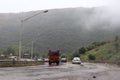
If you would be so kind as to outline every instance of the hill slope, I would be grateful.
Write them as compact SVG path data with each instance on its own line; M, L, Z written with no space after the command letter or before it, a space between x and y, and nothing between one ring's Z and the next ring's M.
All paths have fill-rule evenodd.
M109 43L107 43L101 46L99 46L89 51L82 55L81 54L81 59L84 60L89 60L90 58L89 57L90 55L94 56L96 61L120 61L120 50L119 52L120 46L119 47L120 43L120 40L116 41L118 42L114 41L113 41Z
M112 18L107 16L104 12L104 10L100 8L70 8L68 9L57 9L49 10L48 13L43 13L43 11L34 11L23 13L1 13L0 16L0 47L2 48L15 45L18 47L19 39L19 34L21 27L21 20L27 18L40 12L41 12L41 14L34 17L23 23L22 40L22 46L29 48L31 47L31 42L34 41L34 50L38 50L41 53L46 53L48 49L58 49L58 48L64 53L70 53L72 52L81 46L83 46L95 41L102 41L110 39L114 36L117 35L119 35L120 33L119 23L114 24L111 22Z

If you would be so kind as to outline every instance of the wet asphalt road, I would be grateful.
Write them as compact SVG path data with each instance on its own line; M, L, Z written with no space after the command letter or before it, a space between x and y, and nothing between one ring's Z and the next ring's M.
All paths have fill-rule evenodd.
M104 64L100 64L86 63L82 63L81 65L69 63L62 63L58 66L54 65L50 66L49 67L47 63L44 65L35 66L19 67L2 68L0 68L0 80L119 80L120 78L120 69L117 67L110 67L110 65ZM113 78L115 79L112 79Z

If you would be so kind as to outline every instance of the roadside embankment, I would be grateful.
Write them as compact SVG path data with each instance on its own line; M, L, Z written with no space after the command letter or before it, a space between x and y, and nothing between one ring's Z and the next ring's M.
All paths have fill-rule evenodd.
M104 63L111 64L115 65L120 66L120 61L98 61L94 60L90 60L88 61L81 61L83 62L96 63Z

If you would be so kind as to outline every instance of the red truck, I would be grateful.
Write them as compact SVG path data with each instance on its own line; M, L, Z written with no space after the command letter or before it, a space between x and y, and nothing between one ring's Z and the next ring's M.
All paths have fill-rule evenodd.
M60 59L60 51L58 50L55 51L49 50L48 54L49 64L50 65L53 63L57 63L55 64L59 65Z

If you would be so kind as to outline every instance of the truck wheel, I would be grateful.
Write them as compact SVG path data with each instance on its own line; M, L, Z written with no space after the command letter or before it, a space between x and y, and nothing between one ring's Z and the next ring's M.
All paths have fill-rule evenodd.
M59 65L59 62L56 62L57 65Z
M51 64L53 63L49 62L49 66L51 66Z

